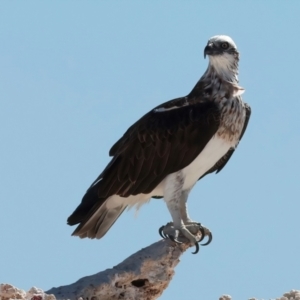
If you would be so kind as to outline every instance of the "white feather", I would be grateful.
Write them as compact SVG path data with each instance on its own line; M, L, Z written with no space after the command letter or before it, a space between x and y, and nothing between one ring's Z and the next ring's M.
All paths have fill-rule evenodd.
M214 69L217 74L222 78L229 81L236 81L237 74L237 70L234 66L235 62L235 59L233 55L228 53L222 53L224 54L220 55L209 56L210 64Z

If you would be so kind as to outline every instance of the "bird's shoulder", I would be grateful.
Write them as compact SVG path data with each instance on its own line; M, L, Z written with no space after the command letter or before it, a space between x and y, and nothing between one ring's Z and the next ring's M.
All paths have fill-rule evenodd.
M126 148L126 145L134 141L140 143L144 143L148 141L155 142L155 140L170 140L179 130L180 132L189 131L189 134L183 134L183 139L187 140L193 138L195 131L201 132L204 138L209 139L215 132L219 126L220 118L220 110L218 104L203 96L197 95L188 96L172 99L157 106L143 116L131 126L128 129L124 134L112 147L109 152L110 156L114 156L125 148Z
M215 172L218 173L222 170L230 159L233 154L235 150L235 148L230 148L226 154L222 157L217 162L215 165L199 178L200 179L207 175L207 174ZM242 103L245 110L245 118L242 130L238 142L241 140L246 130L250 119L251 113L251 108L249 104L245 102L244 103L240 97Z

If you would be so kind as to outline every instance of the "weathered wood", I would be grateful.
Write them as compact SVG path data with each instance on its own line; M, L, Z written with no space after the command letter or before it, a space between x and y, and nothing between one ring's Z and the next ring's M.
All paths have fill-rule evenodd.
M168 286L174 274L174 269L179 262L179 258L189 245L183 244L177 245L169 240L161 240L135 253L116 266L114 267L90 276L84 277L72 284L50 289L46 294L54 294L57 300L67 299L74 300L81 298L85 300L106 300L123 299L136 300L141 299L148 300L157 299Z

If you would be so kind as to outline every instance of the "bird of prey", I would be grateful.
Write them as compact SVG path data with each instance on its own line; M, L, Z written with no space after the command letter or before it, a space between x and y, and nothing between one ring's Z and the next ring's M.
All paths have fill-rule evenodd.
M208 68L192 90L187 96L174 99L157 106L142 117L128 129L125 133L110 149L109 154L112 158L104 170L88 189L79 205L68 219L68 225L79 224L73 234L82 238L102 238L126 208L136 205L139 207L152 198L164 198L172 219L166 226L161 227L160 232L163 237L168 237L175 241L180 242L175 238L178 234L184 237L192 244L196 246L195 254L199 249L198 243L205 235L209 237L208 245L212 238L210 231L190 218L187 209L187 198L195 183L206 175L213 172L218 173L226 164L234 152L246 129L250 116L251 110L248 104L242 101L241 95L245 90L238 85L238 73L239 53L234 42L229 36L218 35L209 39L204 51L204 57L209 56ZM196 227L201 231L201 239L194 234ZM172 228L175 233L169 233Z

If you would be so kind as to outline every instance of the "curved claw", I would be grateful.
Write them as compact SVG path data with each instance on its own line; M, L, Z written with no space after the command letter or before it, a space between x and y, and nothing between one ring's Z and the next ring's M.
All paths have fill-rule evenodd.
M178 241L174 236L170 235L168 235L168 238L172 241L178 244L182 244L182 242Z
M159 235L163 238L165 239L168 238L164 235L163 230L165 226L161 226L159 229Z
M195 248L196 248L194 252L191 253L193 254L197 254L198 253L200 248L198 243L195 244Z
M209 245L211 243L212 239L212 234L213 233L209 232L208 237L208 241L205 243L200 245L204 246Z
M197 242L200 242L204 239L205 235L205 231L201 224L199 222L199 229L201 233L201 237L199 241Z

